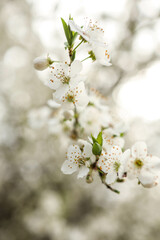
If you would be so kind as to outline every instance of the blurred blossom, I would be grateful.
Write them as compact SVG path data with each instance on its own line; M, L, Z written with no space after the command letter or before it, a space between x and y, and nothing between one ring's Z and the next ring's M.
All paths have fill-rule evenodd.
M28 118L30 126L36 129L43 127L47 124L47 121L51 112L51 110L47 107L41 107L43 108L33 110L29 112Z
M135 53L135 57L136 57L138 61L147 61L152 55L156 50L157 46L157 42L156 40L154 31L153 31L149 29L142 29L136 34L134 39L133 42L133 52Z
M25 66L27 63L29 59L28 58L28 54L26 50L18 46L14 46L7 50L7 51L4 56L4 63L7 67L12 68L20 68L25 67Z
M31 0L20 1L0 0L0 27L1 31L0 46L1 57L0 62L0 210L0 240L27 240L75 240L102 240L106 239L117 240L159 240L160 232L159 201L160 193L160 187L148 190L136 185L138 181L132 182L126 181L122 188L121 182L115 184L120 190L122 195L116 195L105 188L98 179L97 175L93 174L94 182L88 186L83 179L78 182L76 178L76 174L69 177L62 175L60 168L65 159L65 153L69 144L73 144L74 140L70 138L73 127L73 113L63 112L58 108L52 100L52 91L43 85L49 77L48 71L38 72L33 69L33 61L37 56L48 55L55 60L68 60L68 56L64 49L65 38L60 18L67 20L70 13L73 18L80 27L85 16L93 19L103 27L112 57L112 65L109 69L94 63L88 59L81 75L88 75L85 81L90 88L96 88L105 98L92 98L93 103L104 111L99 119L99 110L91 106L84 110L80 119L82 126L87 127L88 134L99 131L100 124L109 125L112 120L114 130L118 131L115 126L124 119L130 127L125 137L126 147L130 147L137 140L146 141L150 152L160 157L160 113L159 109L160 97L159 91L160 81L160 21L159 17L160 7L160 1L156 0L111 0L87 1L41 0L37 1ZM88 46L82 46L77 50L78 61L87 57L82 50L88 50ZM103 102L107 103L111 110L103 107Z

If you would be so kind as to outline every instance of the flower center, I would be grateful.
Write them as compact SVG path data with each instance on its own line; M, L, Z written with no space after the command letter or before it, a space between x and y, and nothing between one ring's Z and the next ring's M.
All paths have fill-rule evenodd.
M140 159L135 159L134 163L137 168L141 168L144 164L142 160Z
M65 77L62 79L62 83L65 84L69 84L70 78L71 77Z
M78 159L78 161L79 167L86 164L85 163L84 157L83 159L82 157Z
M115 162L114 164L114 168L117 173L118 171L118 170L121 164L119 162Z
M74 96L75 95L71 94L68 93L67 97L67 101L70 102L74 102Z

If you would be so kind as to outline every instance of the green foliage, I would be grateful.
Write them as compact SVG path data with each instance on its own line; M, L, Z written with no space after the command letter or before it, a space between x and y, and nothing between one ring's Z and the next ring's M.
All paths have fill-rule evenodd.
M92 153L95 155L99 155L100 157L102 150L102 146L99 146L101 145L96 142L94 142L92 148Z
M102 130L98 135L96 139L93 135L91 135L93 143L92 150L93 154L96 155L100 155L102 151L103 140L102 135Z
M63 18L61 18L62 23L66 38L69 46L71 46L72 42L71 40L72 38L71 31L69 27Z
M76 52L77 51L73 51L72 58L71 56L72 62L73 62L75 58Z
M103 142L102 131L98 134L97 139L97 141L100 145L101 147L103 144Z
M68 42L63 43L65 44L65 49L70 48L72 48L75 40L76 40L76 38L78 34L78 33L71 31L70 27L65 21L62 17L61 19L64 31L67 41ZM73 51L73 53L75 59L75 54ZM72 18L70 17L69 19L71 20Z

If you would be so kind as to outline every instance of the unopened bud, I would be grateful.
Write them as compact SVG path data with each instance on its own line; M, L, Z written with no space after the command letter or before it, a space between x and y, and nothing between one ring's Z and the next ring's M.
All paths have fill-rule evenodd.
M92 173L92 169L90 169L90 170L86 177L86 182L88 183L92 183L93 181Z
M33 65L34 63L34 68L37 70L42 71L49 67L49 65L53 63L53 61L48 57L46 58L42 57L38 57L35 59L34 60Z

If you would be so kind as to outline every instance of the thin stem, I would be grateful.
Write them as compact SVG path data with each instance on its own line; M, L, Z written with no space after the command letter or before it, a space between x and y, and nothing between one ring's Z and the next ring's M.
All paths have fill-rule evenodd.
M77 128L79 124L78 119L78 115L77 110L75 105L74 107L74 117L75 119L72 132L71 135L71 136L73 139L77 139L78 137L78 133Z
M72 50L74 51L82 44L83 40Z
M70 58L70 62L69 66L71 66L72 62L72 56L73 52L72 48L68 48L69 58Z
M89 56L87 57L80 62L82 62L92 57Z
M116 194L120 194L120 190L119 192L118 190L113 188L105 182L104 173L103 175L100 171L99 174L99 175L103 184L109 189L113 192L118 193Z
M113 188L109 185L107 183L103 183L107 188L114 192L118 194L120 194L120 190L119 192L118 190Z

